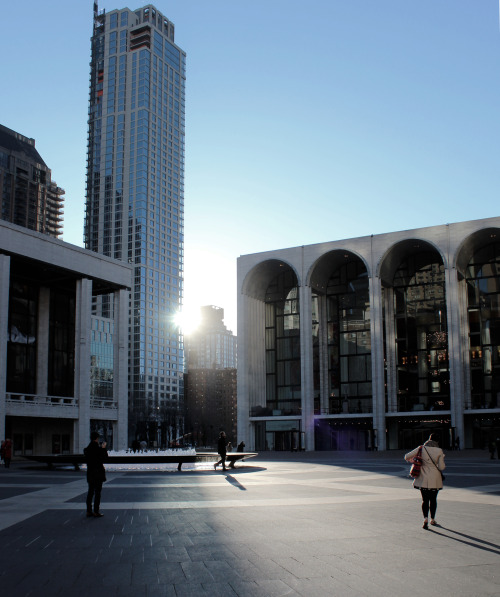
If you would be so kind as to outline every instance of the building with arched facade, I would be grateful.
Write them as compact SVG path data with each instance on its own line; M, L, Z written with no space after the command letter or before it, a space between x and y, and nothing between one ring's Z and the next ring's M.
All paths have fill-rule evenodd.
M424 440L432 430L441 432L443 447L453 447L458 437L462 448L483 448L490 440L500 436L500 217L329 242L242 256L238 259L238 438L244 439L248 450L326 450L407 449Z

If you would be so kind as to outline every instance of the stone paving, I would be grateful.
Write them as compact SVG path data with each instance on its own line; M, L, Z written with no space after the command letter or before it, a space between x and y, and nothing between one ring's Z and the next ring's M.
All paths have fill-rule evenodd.
M65 469L50 471L28 462L17 462L9 469L0 468L0 594L13 596L176 597L383 596L416 596L434 594L460 596L500 596L500 461L490 461L486 452L452 452L447 456L446 487L439 495L437 519L440 526L423 531L419 495L413 488L401 453L266 453L247 461L233 470L215 472L209 464L186 471L108 471L103 493L103 519L85 518L86 473Z

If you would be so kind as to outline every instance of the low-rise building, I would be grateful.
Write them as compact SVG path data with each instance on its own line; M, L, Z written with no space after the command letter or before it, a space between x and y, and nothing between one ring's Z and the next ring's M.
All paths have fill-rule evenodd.
M81 452L89 440L91 428L102 428L114 448L127 448L127 394L129 293L133 271L130 265L0 220L0 438L9 437L13 440L15 455L66 453ZM92 298L101 294L110 294L113 298L113 315L108 327L97 330L100 321L92 318ZM108 360L101 367L98 347L109 345ZM96 331L107 336L95 339Z
M366 450L407 449L425 440L431 431L441 431L443 447L453 447L459 441L462 447L482 448L500 435L500 218L486 219L296 247L243 256L238 259L238 435L246 438L247 449Z

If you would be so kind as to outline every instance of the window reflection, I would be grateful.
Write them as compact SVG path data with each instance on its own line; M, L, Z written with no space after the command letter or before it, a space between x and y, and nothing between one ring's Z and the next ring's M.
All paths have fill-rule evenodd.
M476 251L468 266L466 276L468 303L470 369L471 388L471 408L497 408L500 402L500 243L493 243Z
M445 279L444 266L438 254L433 252L422 252L409 257L401 263L394 276L394 295L398 406L398 411L417 411L450 409L447 318L445 289Z
M267 287L266 298L266 412L254 414L289 415L300 413L301 407L300 343L300 328L299 301L297 281L295 274L289 270L277 276Z

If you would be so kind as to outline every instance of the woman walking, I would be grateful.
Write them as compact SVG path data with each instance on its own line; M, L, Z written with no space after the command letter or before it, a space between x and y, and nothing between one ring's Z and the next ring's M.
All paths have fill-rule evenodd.
M430 524L436 527L437 523L435 519L437 507L437 499L438 491L443 487L441 471L445 470L444 455L442 450L439 446L439 434L435 433L431 433L428 440L422 445L405 455L405 460L411 462L418 453L421 447L421 454L422 464L419 476L414 480L413 487L420 490L422 498L422 512L424 517L423 528L428 530L428 522L429 510L431 519Z

